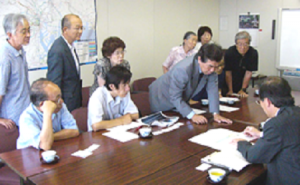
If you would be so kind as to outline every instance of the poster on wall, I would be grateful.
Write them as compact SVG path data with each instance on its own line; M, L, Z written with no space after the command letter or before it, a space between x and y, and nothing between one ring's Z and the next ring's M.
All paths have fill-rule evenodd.
M252 40L250 44L253 47L258 47L259 36L260 18L260 14L258 13L245 13L239 15L239 31L247 31L251 36Z
M83 23L83 32L80 40L74 43L81 65L92 63L95 63L97 58L96 39L96 16L95 1L93 0L84 1L76 0L53 0L49 1L33 0L1 0L0 5L0 24L2 25L2 21L5 15L11 13L17 13L24 14L28 19L30 26L31 37L28 46L25 46L27 60L29 69L32 70L47 69L47 53L56 38L57 39L61 34L61 20L64 15L72 13L79 15ZM2 26L0 30L0 44L6 41L6 36Z

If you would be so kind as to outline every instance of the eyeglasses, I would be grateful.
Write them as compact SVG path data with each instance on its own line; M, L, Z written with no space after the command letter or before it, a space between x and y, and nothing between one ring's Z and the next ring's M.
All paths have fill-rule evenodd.
M23 29L19 32L24 35L26 35L26 33L30 33L30 28L26 29L26 28Z
M122 50L124 51L115 51L113 54L118 56L123 55L126 53L126 50Z
M209 70L210 69L214 68L214 70L219 68L219 64L218 66L208 65Z
M247 43L237 43L236 45L239 47L248 47L250 45Z
M255 103L258 105L260 105L261 101L260 100L256 100Z
M82 31L86 29L83 27L77 27L75 28L71 28L77 31L81 30Z
M61 97L56 100L54 101L50 100L54 103L59 104L62 102L62 98Z

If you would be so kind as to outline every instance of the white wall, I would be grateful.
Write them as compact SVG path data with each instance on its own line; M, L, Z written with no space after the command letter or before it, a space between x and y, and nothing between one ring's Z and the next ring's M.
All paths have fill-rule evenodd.
M102 43L108 36L119 36L126 44L126 51L125 58L130 62L133 75L132 81L139 78L152 76L157 77L162 76L162 64L168 55L171 48L182 43L182 39L185 32L190 31L197 33L198 25L207 25L211 27L213 32L213 40L218 42L219 38L219 0L131 0L98 0L96 4L97 12L97 27L98 55L102 57L101 50ZM83 81L83 86L90 86L94 81L92 73L94 64L91 65L85 65L81 67L81 74ZM40 77L46 77L46 70L34 71L29 73L30 82Z
M119 36L126 44L126 48L127 52L125 57L131 64L133 75L133 80L139 78L151 76L158 77L162 74L162 64L169 53L171 48L182 43L182 39L185 32L190 31L197 32L199 24L204 25L209 25L212 29L214 33L213 39L218 41L218 32L219 0L213 0L209 1L203 0L102 0L97 2L98 16L99 18L97 30L98 36L98 51L101 56L101 47L103 40L110 36Z
M228 17L228 30L224 31L219 30L220 43L224 48L228 48L230 46L234 44L234 37L238 30L238 15L241 13L260 13L260 29L263 29L259 34L259 44L257 48L259 55L259 73L267 75L277 75L276 62L276 52L277 36L274 41L271 39L272 33L272 20L276 20L276 27L278 23L278 8L300 8L300 1L298 0L240 0L220 0L220 17L224 16Z

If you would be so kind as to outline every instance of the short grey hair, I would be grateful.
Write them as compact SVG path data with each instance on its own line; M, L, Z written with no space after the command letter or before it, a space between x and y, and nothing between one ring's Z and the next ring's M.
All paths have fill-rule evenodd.
M251 41L251 35L246 31L240 31L242 32L238 32L235 36L235 43L237 43L237 40L242 39L249 39L249 44Z
M4 19L3 20L3 27L6 35L8 32L14 34L16 33L16 29L19 24L22 23L20 24L24 25L24 21L27 20L26 16L22 14L15 14L13 13L5 15Z
M61 30L63 31L64 26L65 27L70 28L71 27L71 23L70 19L73 17L79 18L80 20L80 17L78 15L74 14L68 14L64 16L61 22Z

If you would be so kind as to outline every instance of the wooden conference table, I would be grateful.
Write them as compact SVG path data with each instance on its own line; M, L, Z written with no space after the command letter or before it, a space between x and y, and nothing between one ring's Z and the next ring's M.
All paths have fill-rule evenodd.
M194 169L201 164L200 159L216 150L187 141L194 136L207 131L209 129L221 127L236 131L241 131L250 124L256 125L266 119L262 110L259 106L255 104L255 97L251 93L249 98L243 99L234 105L236 107L241 106L239 111L228 113L220 113L235 121L232 125L219 124L212 121L211 114L205 114L206 118L210 118L210 123L203 125L196 125L185 119L181 118L178 122L183 122L184 126L170 132L155 136L151 139L137 139L124 143L114 140L102 135L106 131L96 132L86 132L75 138L59 141L54 143L53 148L61 158L57 164L43 164L39 161L41 152L31 147L25 149L17 150L0 154L0 158L24 180L33 184L196 184L211 184L206 180L207 172L202 172ZM253 164L246 167L238 173L233 171L227 178L227 184L248 184L266 171L263 165ZM94 151L92 155L84 159L70 155L76 151L85 149L94 144L100 144L100 147ZM170 116L178 113L168 112ZM200 105L195 105L195 107L204 108Z

